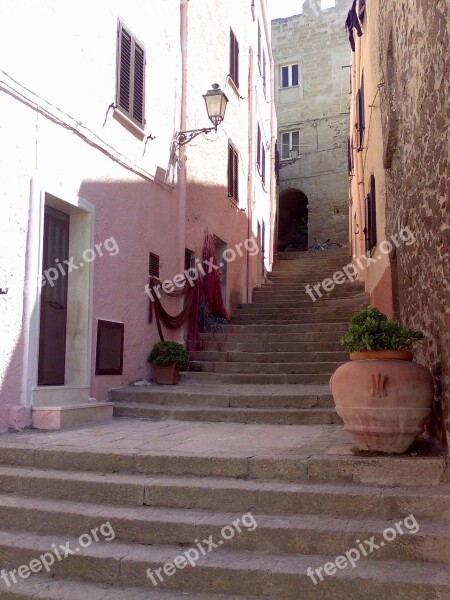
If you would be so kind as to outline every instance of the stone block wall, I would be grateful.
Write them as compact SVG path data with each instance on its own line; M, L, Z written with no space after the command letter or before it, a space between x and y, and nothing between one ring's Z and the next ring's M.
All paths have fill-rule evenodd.
M386 182L386 229L388 234L396 231L400 222L408 225L415 236L415 243L409 246L402 246L396 260L397 275L394 287L398 289L397 308L401 320L406 324L422 329L428 338L418 347L417 360L430 368L434 376L436 396L430 431L443 444L450 442L450 304L449 252L450 232L448 201L448 121L446 113L449 95L448 60L449 37L446 22L447 9L445 0L410 0L406 3L386 0L385 7L378 15L379 54L378 59L385 76L385 84L381 91L381 118L383 129Z
M348 184L347 161L349 69L350 50L344 24L350 1L338 0L335 8L321 11L317 4L304 3L302 14L272 21L272 39L275 68L275 97L278 123L279 145L282 131L300 131L300 157L298 162L281 168L279 190L281 196L284 190L297 189L307 194L309 207L308 220L308 245L312 244L315 236L322 241L329 238L348 244ZM281 65L299 62L299 87L280 89Z

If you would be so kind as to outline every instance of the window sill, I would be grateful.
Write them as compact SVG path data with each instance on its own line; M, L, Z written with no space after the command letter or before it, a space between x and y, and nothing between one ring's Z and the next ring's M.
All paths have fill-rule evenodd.
M227 80L234 93L236 94L238 98L242 98L241 97L239 90L231 76L232 75L228 75L227 78Z
M280 86L279 88L280 92L281 90L285 90L289 89L298 88L300 87L298 83L297 85L285 86L287 87Z
M115 119L122 125L139 140L142 141L146 138L144 130L131 120L128 116L123 113L121 109L117 107L114 110L113 114L113 118Z

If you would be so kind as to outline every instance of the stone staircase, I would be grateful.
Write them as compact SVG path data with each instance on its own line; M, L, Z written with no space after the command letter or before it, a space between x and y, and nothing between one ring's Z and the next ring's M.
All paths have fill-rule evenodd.
M0 571L17 569L55 548L68 547L74 552L52 564L48 574L39 572L8 586L0 579L0 600L184 600L447 600L450 596L450 488L444 456L354 456L351 440L337 421L326 382L335 366L346 360L337 342L345 320L321 320L319 301L307 303L301 295L301 284L311 275L313 283L335 268L344 256L325 253L278 263L269 284L256 291L254 305L240 308L225 332L203 336L205 348L195 356L196 369L178 386L131 387L114 391L116 415L126 416L110 423L70 432L8 434L0 437ZM346 306L350 312L367 302L359 287L346 287L322 300L323 306ZM211 539L218 547L199 556L196 566L168 567L175 559ZM81 537L109 522L116 536L82 548ZM338 569L331 564L351 550L359 551L361 558ZM285 325L275 318L294 302L293 324ZM300 315L313 306L317 318L306 323ZM294 384L284 377L319 377ZM405 527L405 518L412 515L418 530ZM272 371L272 365L290 365L287 372ZM389 542L386 527L397 533ZM147 575L150 568L157 585ZM237 368L223 372L224 365ZM242 375L250 379L237 384ZM252 365L242 373L241 365Z
M115 405L114 414L121 417L285 424L342 423L336 413L328 385L330 377L336 368L349 358L339 343L339 338L348 327L348 317L368 304L361 284L348 282L315 302L305 293L305 284L315 285L321 278L328 277L348 262L347 251L341 250L335 252L305 253L294 260L281 260L277 262L267 284L254 291L254 302L249 305L241 305L233 315L231 324L224 326L220 332L201 334L203 350L193 353L189 371L181 385L173 389L162 389L158 386L114 390L111 395Z

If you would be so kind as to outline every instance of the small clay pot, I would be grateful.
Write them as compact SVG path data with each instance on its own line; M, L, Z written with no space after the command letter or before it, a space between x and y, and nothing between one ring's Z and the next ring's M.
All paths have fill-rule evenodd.
M165 385L174 385L178 383L180 378L178 366L174 365L166 366L156 365L152 364L154 375L158 384Z

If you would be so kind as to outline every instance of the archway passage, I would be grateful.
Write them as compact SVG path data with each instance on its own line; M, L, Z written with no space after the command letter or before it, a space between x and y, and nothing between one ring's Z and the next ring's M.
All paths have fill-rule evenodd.
M278 230L278 251L300 251L307 250L308 246L308 198L302 191L295 189L284 190L280 196L279 203Z

